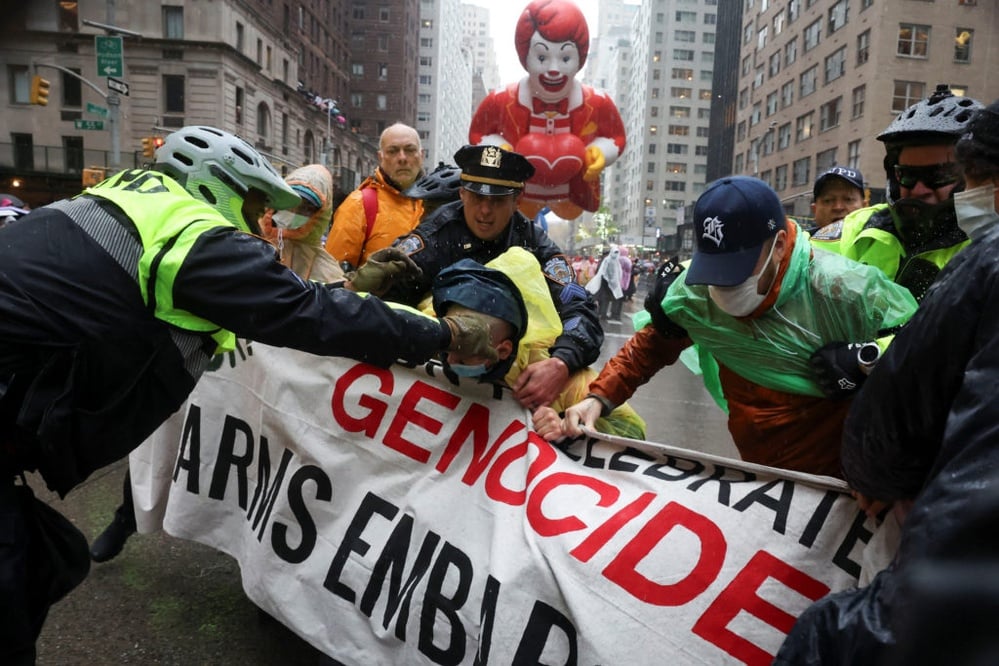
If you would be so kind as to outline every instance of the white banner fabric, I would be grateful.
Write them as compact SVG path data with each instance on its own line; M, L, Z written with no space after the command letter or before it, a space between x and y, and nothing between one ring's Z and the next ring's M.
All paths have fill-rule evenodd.
M129 458L140 531L159 530L227 552L239 562L247 596L323 652L347 664L768 664L798 615L814 598L857 584L864 548L875 530L850 497L836 490L697 456L655 452L655 443L584 438L563 449L551 446L529 430L529 415L506 393L497 397L489 385L454 386L429 368L391 369L242 342L241 347L204 376L186 404Z

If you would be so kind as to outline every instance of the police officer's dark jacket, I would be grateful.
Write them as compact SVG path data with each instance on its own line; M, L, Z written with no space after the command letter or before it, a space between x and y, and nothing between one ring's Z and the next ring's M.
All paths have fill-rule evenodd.
M128 453L181 405L216 351L229 347L237 335L271 345L389 365L396 359L424 361L446 345L445 334L438 320L390 310L384 303L319 283L307 283L277 261L274 248L264 240L237 229L213 208L192 198L177 182L158 172L132 170L120 174L77 197L43 207L0 231L0 471L39 470L50 488L63 495L94 471Z
M462 259L469 258L483 264L494 259L511 247L523 247L536 257L547 280L553 301L563 323L563 332L550 349L551 355L565 361L570 372L586 367L597 360L604 337L596 310L587 292L576 282L573 269L560 248L548 236L544 230L516 211L505 233L495 240L485 241L474 236L465 223L463 202L457 201L438 208L409 234L397 240L395 246L405 251L422 270L422 279L404 289L394 289L385 297L415 306L429 291L434 277L443 269Z

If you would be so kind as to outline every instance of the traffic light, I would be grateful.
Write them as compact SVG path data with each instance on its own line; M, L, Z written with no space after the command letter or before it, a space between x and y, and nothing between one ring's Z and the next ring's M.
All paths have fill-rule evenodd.
M142 152L144 157L149 158L153 158L155 155L155 151L164 144L164 138L159 136L142 137Z
M36 75L32 77L29 100L31 104L46 106L48 102L50 82L40 76Z

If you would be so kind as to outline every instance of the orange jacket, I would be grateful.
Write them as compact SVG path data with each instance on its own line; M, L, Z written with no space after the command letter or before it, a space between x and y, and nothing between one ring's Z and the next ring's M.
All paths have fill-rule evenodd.
M423 202L403 195L386 180L379 167L373 176L369 177L341 203L335 212L331 229L325 245L327 251L339 262L347 261L356 268L365 262L371 254L380 249L390 246L395 239L412 231L419 222L423 213ZM362 189L373 186L377 191L378 208L370 236L367 232L367 217L364 207Z
M749 462L810 473L841 477L840 450L844 420L851 401L830 399L788 393L763 387L744 379L719 363L719 377L729 409L728 427L742 459ZM621 404L663 367L675 363L681 351L692 344L689 338L667 339L651 325L637 332L605 366L597 379L590 384L589 391L606 398L615 405Z

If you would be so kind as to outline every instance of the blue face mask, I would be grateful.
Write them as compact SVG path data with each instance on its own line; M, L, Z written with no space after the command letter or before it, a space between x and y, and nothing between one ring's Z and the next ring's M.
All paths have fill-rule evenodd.
M487 373L488 369L485 363L477 365L472 365L450 364L448 366L455 375L462 377L478 377Z

